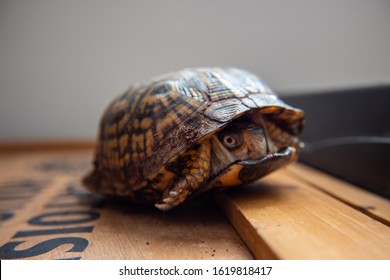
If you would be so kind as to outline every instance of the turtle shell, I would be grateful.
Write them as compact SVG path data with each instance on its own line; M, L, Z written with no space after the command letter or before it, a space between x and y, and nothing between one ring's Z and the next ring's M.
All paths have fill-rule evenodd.
M105 111L101 120L95 157L95 170L90 177L96 181L99 174L105 173L110 177L112 188L124 188L124 185L130 185L132 189L142 188L144 181L154 175L173 158L202 140L212 135L237 118L250 111L258 110L270 120L286 131L293 135L297 135L303 126L304 116L303 112L286 104L276 96L274 92L257 77L249 72L234 68L191 68L185 70L160 76L132 86L123 94L114 100Z

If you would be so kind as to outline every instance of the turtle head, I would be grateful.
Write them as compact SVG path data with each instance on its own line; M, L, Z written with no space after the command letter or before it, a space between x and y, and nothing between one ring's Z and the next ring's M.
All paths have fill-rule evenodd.
M210 185L217 187L229 187L252 182L289 163L295 160L297 155L297 151L303 146L297 137L285 131L259 113L253 112L240 117L234 120L211 138L212 147L211 162L211 177Z

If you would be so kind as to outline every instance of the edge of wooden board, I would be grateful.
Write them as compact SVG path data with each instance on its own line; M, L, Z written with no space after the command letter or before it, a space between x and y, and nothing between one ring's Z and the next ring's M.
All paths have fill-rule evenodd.
M64 139L34 140L30 140L0 140L0 154L15 154L29 152L57 152L67 150L84 150L93 149L95 146L95 141L91 139Z

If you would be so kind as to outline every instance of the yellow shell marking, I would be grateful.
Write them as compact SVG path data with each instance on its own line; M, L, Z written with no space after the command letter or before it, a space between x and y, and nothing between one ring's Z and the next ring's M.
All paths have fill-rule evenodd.
M124 133L126 134L124 134L120 137L119 142L120 151L121 153L125 152L128 145L128 141L129 139L128 134Z
M118 131L122 131L128 123L130 118L130 115L129 114L125 114L118 123Z
M140 128L144 130L150 129L153 123L153 120L151 118L147 117L147 118L142 119L140 123Z
M152 155L153 151L154 139L153 135L152 130L148 130L145 135L146 139L146 156L148 156L148 157Z

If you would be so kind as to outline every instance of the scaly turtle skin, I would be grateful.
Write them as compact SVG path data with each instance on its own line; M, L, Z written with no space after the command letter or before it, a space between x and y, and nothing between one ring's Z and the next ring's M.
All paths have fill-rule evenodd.
M254 181L294 160L302 144L297 137L303 126L304 118L304 111L289 106L280 100L264 83L251 73L234 68L195 68L165 75L131 86L129 90L114 100L105 111L101 120L94 163L94 170L82 181L91 190L109 196L120 196L129 198L132 202L153 204L161 210L169 210L179 205L190 198L212 191L240 185Z

